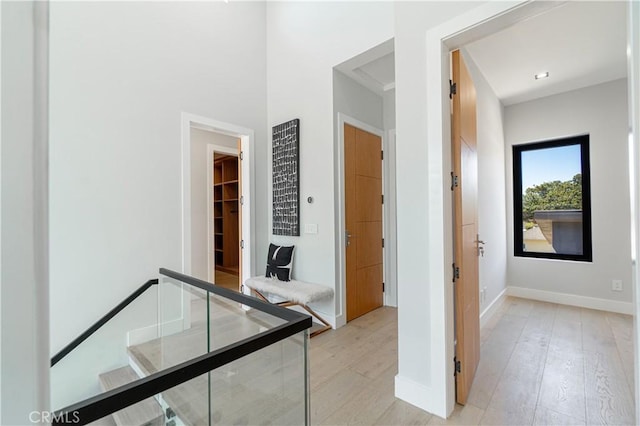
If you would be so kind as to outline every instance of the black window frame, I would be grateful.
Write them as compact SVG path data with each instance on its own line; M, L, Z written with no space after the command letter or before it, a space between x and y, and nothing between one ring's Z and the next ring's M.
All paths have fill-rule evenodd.
M589 134L581 135L550 140L514 145L512 146L513 154L513 171L514 239L514 256L521 257L589 262L593 262L592 243L592 226L591 203ZM523 205L522 170L522 152L568 146L579 145L581 149L582 189L582 216L583 254L579 255L573 254L549 253L524 251L522 225Z

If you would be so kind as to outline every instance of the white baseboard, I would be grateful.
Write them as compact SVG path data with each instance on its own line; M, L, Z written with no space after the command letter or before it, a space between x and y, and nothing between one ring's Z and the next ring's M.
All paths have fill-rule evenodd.
M341 314L334 317L333 318L333 323L329 318L328 322L332 323L332 327L335 329L339 328L345 325L346 325L346 315Z
M506 294L510 296L536 300L586 308L624 314L633 315L634 311L632 303L570 294L553 292L535 289L510 286L506 290Z
M421 409L445 419L447 418L447 413L441 413L439 409L435 406L434 401L441 398L434 398L434 392L431 387L418 383L410 379L397 375L395 377L395 397L403 400ZM441 390L437 393L441 394L445 390Z
M505 288L499 294L484 310L480 315L480 327L482 328L486 323L493 315L502 305L504 301L507 294L507 288Z

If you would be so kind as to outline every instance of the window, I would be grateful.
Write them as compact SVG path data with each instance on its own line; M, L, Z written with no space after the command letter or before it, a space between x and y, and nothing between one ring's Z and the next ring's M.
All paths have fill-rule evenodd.
M513 146L514 196L514 256L584 261L592 262L589 153L589 135Z

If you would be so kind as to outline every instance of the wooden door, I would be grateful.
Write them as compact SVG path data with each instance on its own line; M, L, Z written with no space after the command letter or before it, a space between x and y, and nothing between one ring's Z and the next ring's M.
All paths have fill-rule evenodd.
M383 237L382 214L382 142L380 137L345 123L344 130L345 168L345 217L347 238L346 257L346 290L347 322L382 306L383 300Z
M452 155L454 180L452 184L454 205L454 246L455 306L456 360L457 364L456 381L456 401L465 405L480 357L479 303L479 292L477 210L477 150L476 127L476 92L471 78L459 51L453 51L451 61L456 94L452 96L453 105L452 114Z

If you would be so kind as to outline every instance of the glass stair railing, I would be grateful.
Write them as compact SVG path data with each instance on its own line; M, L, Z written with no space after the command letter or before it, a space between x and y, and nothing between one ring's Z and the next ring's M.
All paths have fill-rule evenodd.
M52 406L57 409L54 423L117 425L207 425L252 424L295 425L309 424L308 333L312 319L307 315L266 303L254 298L172 271L160 269L161 280L148 282L70 345L52 358L51 379Z

